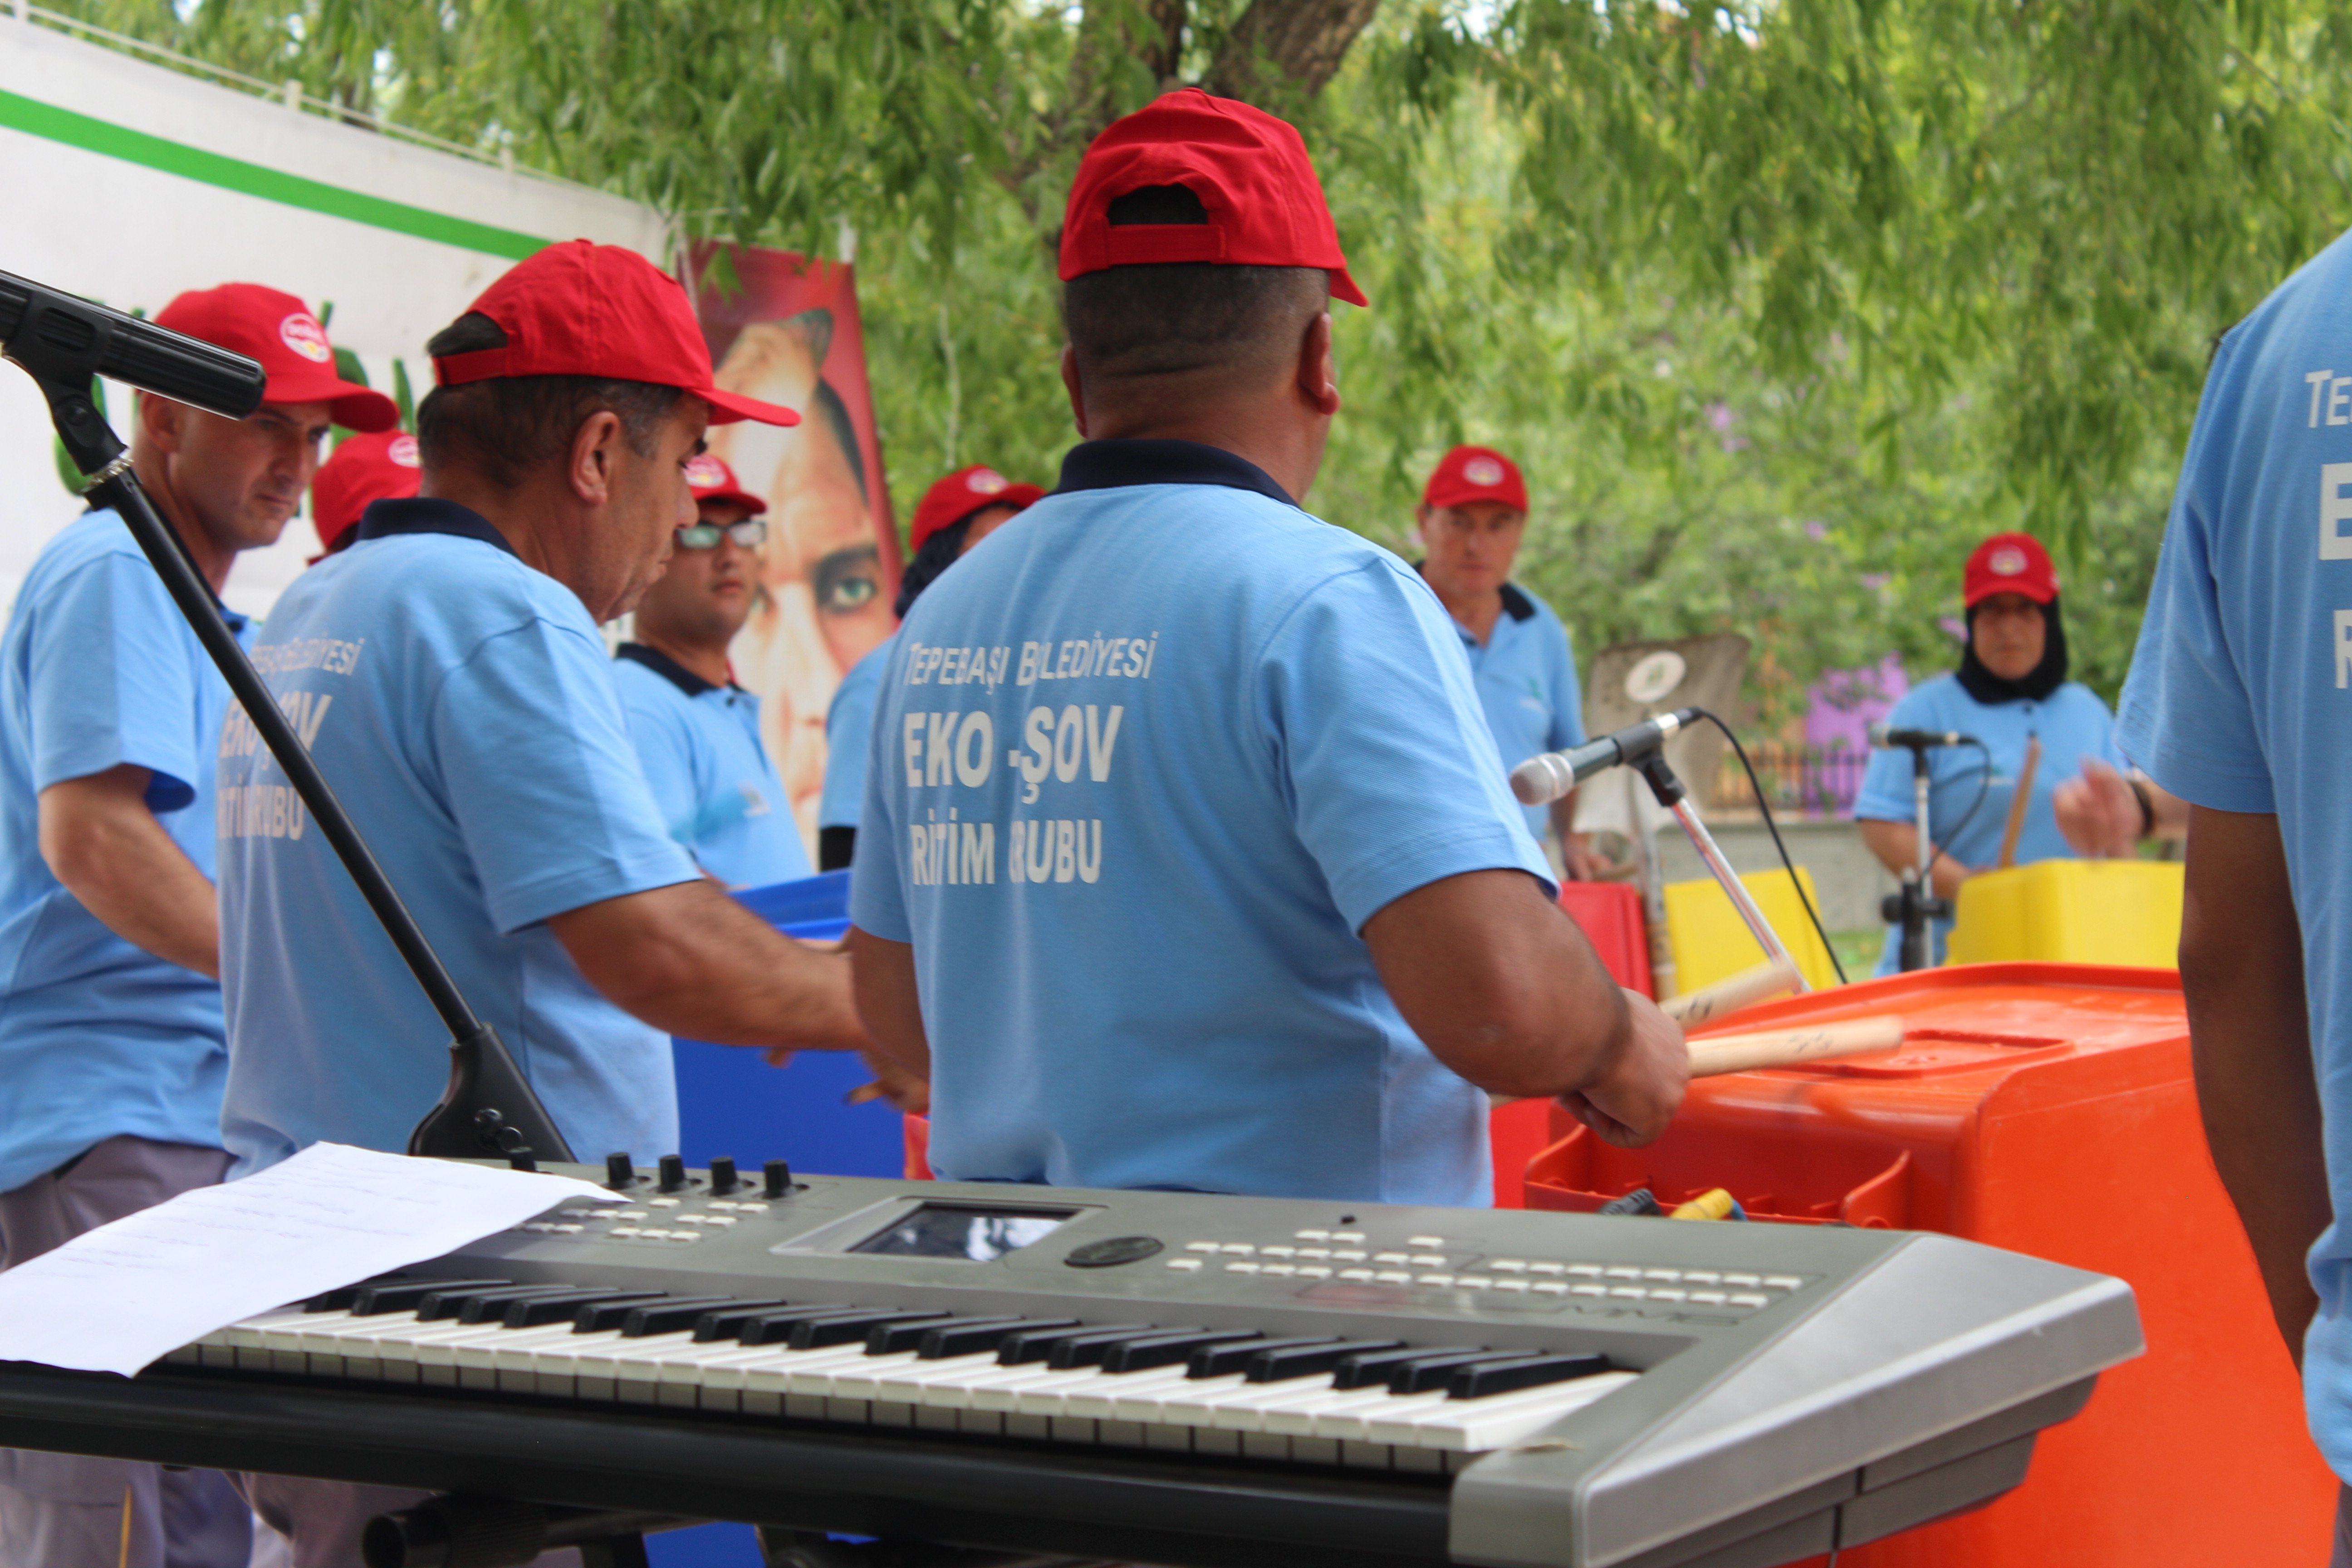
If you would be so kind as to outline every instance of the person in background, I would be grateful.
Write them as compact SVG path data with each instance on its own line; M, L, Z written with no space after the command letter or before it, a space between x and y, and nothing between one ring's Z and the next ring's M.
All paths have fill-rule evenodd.
M1066 383L1081 443L1065 458L1059 488L922 595L891 653L877 705L848 933L860 1010L880 1050L932 1085L929 1162L941 1178L1465 1205L1491 1202L1487 1092L1559 1096L1600 1137L1633 1144L1657 1137L1681 1100L1688 1058L1680 1033L1647 999L1621 991L1556 900L1549 868L1511 800L1452 624L1428 586L1391 552L1301 510L1339 408L1329 300L1363 303L1297 131L1254 107L1191 89L1169 93L1102 132L1081 160L1061 234Z
M413 435L395 429L345 437L320 468L310 488L312 521L323 548L311 565L347 548L355 540L357 525L367 506L376 500L405 499L416 495L422 473L418 445Z
M25 581L0 643L0 1268L23 1263L100 1226L225 1176L220 1116L226 1062L215 894L215 753L230 693L118 513L93 510L48 542ZM261 408L236 421L142 393L137 396L130 452L139 480L216 595L240 552L274 544L299 506L331 425L381 432L397 417L391 400L336 377L328 337L301 300L253 283L181 294L156 317L159 324L259 360L268 376ZM250 1515L224 1476L72 1456L0 1450L0 1563L53 1568L241 1568L251 1547ZM226 617L244 638L250 624L233 612Z
M986 465L971 465L943 477L928 489L910 521L909 558L893 610L901 620L926 587L985 537L1045 494L1037 486L1012 483ZM877 689L896 634L852 667L835 694L826 720L827 763L819 819L819 869L828 871L850 865L865 790L867 746Z
M646 590L635 613L633 638L617 648L614 677L640 763L673 838L686 847L705 872L730 888L765 887L811 875L806 851L774 767L761 741L759 699L735 684L728 649L750 613L758 547L765 539L764 500L741 489L725 462L706 453L689 459L687 473L698 517L678 531L665 574Z
M2094 766L2120 764L2110 710L2090 689L2070 680L2057 574L2048 551L2029 534L2005 533L1986 538L1968 557L1962 577L1968 638L1958 671L1925 681L1898 700L1886 721L1892 728L1958 732L1982 744L1938 747L1929 752L1933 892L1951 900L1966 878L1996 866L2030 742L2039 741L2040 752L2016 848L2018 864L2075 856L2061 829L2052 802L2060 784ZM1872 754L1853 808L1865 845L1895 876L1916 867L1917 848L1911 752L1885 747ZM1890 926L1877 973L1894 973L1899 963L1901 929ZM1931 937L1935 962L1941 963L1949 919L1937 921Z
M1510 458L1488 447L1457 446L1446 454L1431 476L1416 514L1416 531L1427 554L1418 568L1451 616L1472 669L1480 704L1506 770L1540 753L1573 747L1585 741L1578 670L1567 629L1549 605L1508 580L1529 512L1523 474ZM1522 807L1529 830L1540 844L1548 819L1561 847L1563 867L1571 879L1587 879L1594 873L1594 859L1574 829L1575 796L1573 791L1546 806Z

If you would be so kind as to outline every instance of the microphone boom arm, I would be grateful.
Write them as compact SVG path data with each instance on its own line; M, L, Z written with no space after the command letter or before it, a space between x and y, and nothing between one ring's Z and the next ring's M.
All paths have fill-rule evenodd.
M178 536L158 515L140 484L124 447L89 395L93 378L103 374L235 420L258 408L266 387L262 369L253 361L13 276L0 272L0 353L29 373L48 403L57 434L78 469L89 479L85 497L116 510L449 1032L452 1074L440 1100L411 1133L408 1153L447 1157L572 1160L572 1151L494 1030L474 1014L255 668Z

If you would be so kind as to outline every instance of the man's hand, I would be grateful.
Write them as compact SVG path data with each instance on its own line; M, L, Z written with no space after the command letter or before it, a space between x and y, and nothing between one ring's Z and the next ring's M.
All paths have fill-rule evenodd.
M1602 879L1611 864L1593 853L1586 835L1571 834L1562 838L1561 847L1564 868L1571 880L1591 881Z
M1646 997L1628 989L1624 994L1629 1013L1630 1038L1627 1046L1596 1082L1557 1097L1561 1104L1604 1142L1619 1147L1640 1147L1662 1136L1685 1095L1688 1081L1689 1052L1681 1028Z
M917 1116L927 1115L929 1108L929 1085L924 1079L907 1070L877 1051L864 1049L859 1055L875 1080L866 1087L903 1113Z
M547 923L589 982L616 1005L667 1033L723 1044L803 1049L855 1049L867 1043L852 1002L848 960L785 937L706 880L698 879L603 900L552 917Z
M219 939L216 889L157 820L144 800L152 775L147 768L123 763L105 772L55 784L41 791L38 802L38 849L54 877L116 935L157 957L215 979L219 977Z
M2053 792L2053 805L2058 827L2069 846L2077 855L2086 858L2128 858L2135 853L2143 817L2138 797L2129 784L2113 766L2097 759L2085 757L2080 777L2061 782Z

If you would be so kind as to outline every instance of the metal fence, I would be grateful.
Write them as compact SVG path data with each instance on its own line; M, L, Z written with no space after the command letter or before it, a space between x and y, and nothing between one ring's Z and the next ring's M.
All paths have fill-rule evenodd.
M1843 816L1850 813L1872 752L1865 749L1766 742L1748 745L1748 752L1767 802L1777 815ZM1727 747L1706 805L1713 810L1755 810L1758 794L1736 756Z

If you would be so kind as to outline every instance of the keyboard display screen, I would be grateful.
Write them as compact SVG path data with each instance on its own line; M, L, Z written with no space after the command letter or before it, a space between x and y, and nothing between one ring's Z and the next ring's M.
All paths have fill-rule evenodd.
M850 1247L856 1253L991 1261L1040 1241L1078 1211L999 1211L964 1205L925 1203L888 1227Z

